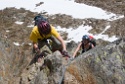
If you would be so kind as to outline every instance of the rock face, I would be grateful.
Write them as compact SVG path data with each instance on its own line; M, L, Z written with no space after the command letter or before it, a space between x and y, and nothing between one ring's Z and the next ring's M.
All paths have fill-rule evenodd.
M18 55L11 54L10 50L14 50L9 48L10 45L8 43L4 44L7 41L0 41L0 46L2 47L1 52L0 59L1 57L1 62L2 66L0 67L1 69L0 78L1 76L0 83L3 84L9 84L7 83L14 84L125 84L125 60L125 39L120 39L116 41L105 46L98 46L91 50L79 56L72 61L71 60L67 60L57 51L52 54L47 55L42 61L41 63L34 62L23 70L25 64L24 64L19 61L26 59L26 57L23 57L19 56L17 52L14 52ZM72 42L68 44L72 44L72 48L76 46L76 44ZM9 68L9 65L14 67ZM3 51L6 54L2 54ZM7 62L8 59L7 58L11 59L8 61ZM70 50L71 50L71 48L67 49ZM10 56L6 55L9 54Z
M123 39L109 44L109 42L105 42L101 39L97 41L98 46L95 48L83 54L72 61L65 60L62 56L58 51L54 53L49 55L43 59L42 58L41 63L37 63L33 58L32 53L31 55L32 47L29 43L32 43L29 39L30 32L32 27L29 27L29 25L34 25L33 20L34 16L38 13L34 13L24 9L25 8L17 9L13 7L14 8L7 8L3 10L0 10L0 14L1 18L0 23L1 23L0 28L1 33L0 34L0 84L62 84L116 84L125 84L125 75L124 77L125 62L124 57L125 59L125 40ZM112 25L111 26L104 34L108 34L110 36L124 37L125 35L125 26L124 21L125 23L125 18L123 18L113 21L101 20L92 18L82 19L72 18L71 16L63 14L49 15L45 14L53 25L56 26L54 27L59 26L67 28L71 27L75 29L79 27L81 25L85 26L88 25L93 27L93 29L89 31L93 34L97 34L103 31L108 24ZM121 14L125 16L125 5L124 0L74 0L79 3L84 3L102 8L106 10L110 11L114 13ZM71 42L66 45L70 54L72 54L77 45L75 42ZM61 34L66 41L68 34L63 32ZM22 25L16 24L15 22L17 21L24 22ZM19 42L20 46L16 46L12 43L15 42Z
M19 84L20 78L20 72L21 74L23 70L28 63L28 57L24 55L26 53L21 53L23 52L18 49L20 48L17 48L11 44L10 44L8 40L3 39L3 38L0 33L0 38L1 36L0 41L0 66L1 64L0 69L0 84Z
M27 70L26 70L22 73L20 83L23 84L58 84L62 82L63 76L64 71L63 73L63 67L64 67L62 59L63 59L62 56L59 51L54 52L53 54L51 53L47 54L46 52L46 57L42 58L42 61L38 63L39 62L34 62L30 63L30 64L27 68ZM44 47L40 50L45 51L43 50L47 51L50 49L46 47Z
M125 10L125 4L124 0L109 0L111 1L107 0L74 0L78 3L83 3L91 5L96 6L109 11L119 14L124 14ZM121 5L121 3L122 3L122 4ZM111 4L112 4L112 5L111 6Z
M31 67L27 70L28 72L28 73L25 71L22 76L21 84L125 84L125 69L124 71L125 65L124 67L125 62L124 58L125 50L125 39L120 39L115 42L111 43L104 47L105 46L98 46L91 50L79 56L73 60L74 61L68 60L66 61L58 51L57 51L54 53L45 57L44 62L44 68L43 65L41 69L40 70L41 64L39 67L38 65L40 64L36 63L34 64L30 66Z
M69 65L67 69L67 74L65 74L66 75L65 78L66 79L65 82L67 84L125 84L125 75L124 66L125 62L124 58L125 50L125 39L121 39L104 47L97 47L85 53L78 57ZM71 83L75 80L76 83ZM70 78L69 77L69 80L67 75L68 74Z

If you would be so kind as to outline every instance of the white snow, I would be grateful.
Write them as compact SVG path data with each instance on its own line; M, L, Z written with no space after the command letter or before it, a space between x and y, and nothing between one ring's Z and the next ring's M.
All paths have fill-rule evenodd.
M44 11L51 15L52 13L52 15L57 14L63 14L70 15L74 18L78 18L83 19L87 18L104 19L111 21L114 20L121 18L125 17L123 16L125 15L116 15L116 14L105 11L100 8L96 7L83 4L75 3L74 0L0 0L0 10L4 10L2 9L9 7L14 7L19 9L20 8L26 8L24 9L29 10L33 12L44 12ZM90 26L81 26L83 25L80 26L76 29L69 28L71 29L69 29L57 27L57 30L60 31L66 31L68 34L68 41L73 40L77 42L81 40L82 36L85 34L89 34L88 31L93 28ZM110 24L109 26L107 26L103 32L99 34L93 36L97 39L101 39L112 42L113 41L117 39L115 36L115 35L111 37L110 37L107 35L103 35L104 32L109 28L110 28ZM35 5L41 2L43 2L45 3L39 6L37 6ZM23 21L22 23L17 21L16 23L19 24L23 24ZM32 25L27 26L30 27L34 25ZM17 45L19 44L15 43L13 44Z
M76 29L75 30L71 28L69 29L57 27L58 32L59 31L63 31L68 33L68 37L69 39L65 42L70 42L72 40L76 42L80 42L82 40L82 36L86 34L87 35L91 35L95 37L95 39L102 39L106 41L112 42L118 39L118 37L117 39L115 35L111 37L107 36L109 35L105 35L102 33L110 27L111 26L107 26L104 31L99 34L94 35L88 32L88 31L92 29L92 27L90 26L85 26L83 27L82 25L80 26Z
M116 14L110 13L105 11L100 8L94 7L95 6L90 6L83 4L75 3L74 0L69 0L71 1L67 0L0 0L0 9L3 9L7 7L15 7L19 9L20 8L24 8L28 10L30 10L34 12L41 12L45 11L49 13L47 14L56 14L60 13L61 14L65 14L70 15L75 18L82 18L82 19L86 18L90 18L103 19L113 20L124 17L122 16L117 16ZM43 2L45 3L41 5L36 7L36 3L37 4L41 2Z
M25 22L21 22L17 21L15 23L20 25L24 23Z
M8 30L6 30L6 32L11 32Z
M17 42L13 42L14 45L19 46L21 45Z

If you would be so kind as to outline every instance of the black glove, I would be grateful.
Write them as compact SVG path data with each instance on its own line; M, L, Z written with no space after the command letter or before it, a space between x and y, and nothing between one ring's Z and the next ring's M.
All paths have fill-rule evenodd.
M70 57L67 51L63 50L62 53L63 56L64 54L64 57L69 57L70 59Z
M35 51L38 55L40 52L39 48L36 48Z

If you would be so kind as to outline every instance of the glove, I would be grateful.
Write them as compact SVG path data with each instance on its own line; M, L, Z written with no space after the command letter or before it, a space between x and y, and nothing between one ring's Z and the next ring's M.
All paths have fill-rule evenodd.
M36 48L35 51L38 55L40 52L39 48Z
M70 59L70 57L67 51L63 50L62 53L63 56L64 54L64 57L69 57Z

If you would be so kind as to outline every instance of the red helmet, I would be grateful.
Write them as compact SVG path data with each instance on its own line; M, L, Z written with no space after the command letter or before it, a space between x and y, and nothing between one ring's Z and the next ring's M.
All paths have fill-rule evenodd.
M38 30L41 35L44 34L49 34L51 32L51 28L48 22L44 21L39 21L37 25L38 26Z

